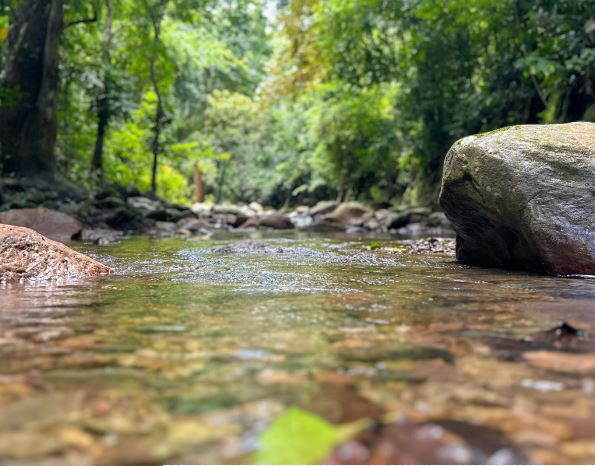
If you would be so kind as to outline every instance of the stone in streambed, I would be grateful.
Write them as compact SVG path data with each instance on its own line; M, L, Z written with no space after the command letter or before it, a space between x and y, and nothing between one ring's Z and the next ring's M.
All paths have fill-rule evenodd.
M288 216L280 212L273 212L259 219L259 226L275 229L293 229L294 225Z
M406 226L412 223L420 223L426 221L429 217L431 213L430 209L426 207L419 207L415 208L410 208L398 213L393 213L390 217L387 222L388 223L387 227L390 229L398 229Z
M316 217L314 218L320 217L324 215L329 214L335 210L339 204L338 202L334 201L319 201L316 205L311 208L309 212L311 216Z
M595 123L578 122L569 124L516 126L461 139L452 146L445 160L440 202L457 233L457 257L463 264L521 269L556 275L595 274Z
M108 267L55 241L51 240L28 228L0 224L0 282L12 281L71 280L92 276L112 274L112 270Z
M5 224L29 228L51 239L62 242L67 242L73 239L74 236L80 233L81 227L75 218L62 212L45 208L27 208L23 209L13 209L0 213L0 224Z
M329 214L324 217L325 222L341 224L346 227L353 226L360 226L370 219L374 216L374 211L366 206L358 202L345 202L340 204Z
M124 235L122 231L104 228L96 228L94 229L83 229L76 239L78 239L84 242L90 242L95 244L102 245L111 244L119 241Z

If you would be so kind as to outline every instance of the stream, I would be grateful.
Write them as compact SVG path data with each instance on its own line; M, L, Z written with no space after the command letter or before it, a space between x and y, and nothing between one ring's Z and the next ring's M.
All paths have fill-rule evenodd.
M105 247L76 243L73 247L115 268L116 276L72 284L0 285L0 465L38 466L133 465L250 462L257 458L263 434L291 406L339 426L363 419L381 419L380 423L402 423L395 436L411 435L409 456L389 457L394 460L431 461L416 443L416 432L428 423L441 427L438 441L445 461L559 463L592 462L595 457L595 341L595 280L558 278L461 266L447 253L409 253L395 237L262 233L224 234L205 239L168 239L130 238ZM367 460L345 447L328 461Z

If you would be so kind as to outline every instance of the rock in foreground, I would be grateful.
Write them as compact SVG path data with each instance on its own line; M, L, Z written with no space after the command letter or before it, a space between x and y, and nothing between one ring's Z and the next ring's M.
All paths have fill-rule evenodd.
M473 265L522 269L557 275L595 274L595 124L582 122L556 125L534 125L516 126L461 139L450 149L445 161L440 202L448 218L453 222L457 235L457 257L460 262Z
M51 240L28 228L0 224L0 282L13 281L68 280L78 279L91 276L106 275L113 272L110 268L55 241Z

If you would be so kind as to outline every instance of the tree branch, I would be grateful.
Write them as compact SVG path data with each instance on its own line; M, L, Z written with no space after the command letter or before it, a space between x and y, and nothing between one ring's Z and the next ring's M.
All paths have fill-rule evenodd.
M93 23L97 22L98 19L96 13L95 16L90 18L85 18L68 22L64 24L64 30L72 26L78 25L80 24Z
M73 26L81 24L96 23L98 20L98 11L97 4L93 4L93 16L89 18L84 18L77 20L71 21L64 24L63 30L65 30L70 27Z

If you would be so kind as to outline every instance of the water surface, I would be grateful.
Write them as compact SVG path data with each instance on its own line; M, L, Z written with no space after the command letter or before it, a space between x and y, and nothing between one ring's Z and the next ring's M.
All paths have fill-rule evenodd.
M260 435L292 405L340 425L363 418L404 419L418 426L433 421L449 428L458 447L472 449L475 461L588 462L595 458L595 347L589 336L542 333L564 321L587 333L595 333L595 280L554 278L460 266L451 255L431 253L409 254L396 239L290 235L263 237L244 244L245 236L231 235L206 239L129 239L110 246L74 245L115 268L118 276L74 284L3 285L0 294L0 463L10 465L108 465L250 462L258 450Z

